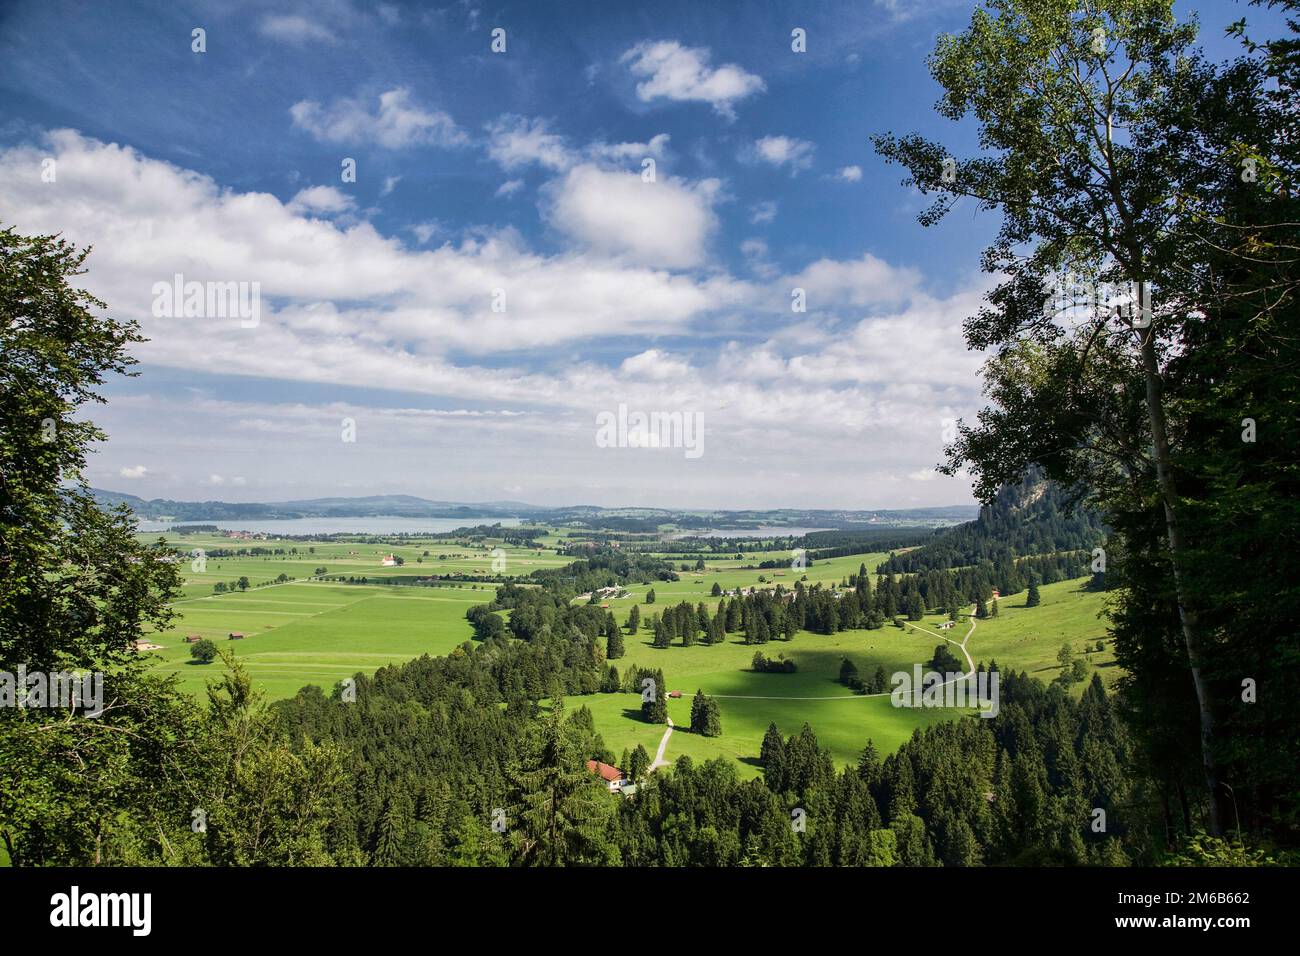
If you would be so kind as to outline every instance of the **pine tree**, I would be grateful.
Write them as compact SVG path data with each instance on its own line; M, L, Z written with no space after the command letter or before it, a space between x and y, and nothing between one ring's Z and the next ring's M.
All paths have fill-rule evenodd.
M602 862L609 806L604 797L599 778L587 771L574 728L565 719L562 707L557 706L542 725L539 738L514 777L511 841L518 860L529 865L556 866Z
M652 587L647 592L645 599L645 604L654 604L656 599L655 591Z
M611 665L608 669L601 686L602 693L618 693L621 689L621 683L617 669Z
M692 733L704 734L707 720L707 711L708 699L703 695L702 690L698 690L692 701L690 729Z
M609 660L614 660L622 658L625 653L625 649L623 635L616 629L609 633L607 638L606 657Z
M633 605L630 612L626 627L629 634L634 636L637 632L640 625L640 615L639 606Z
M760 752L760 761L764 770L764 777L769 789L775 793L785 792L786 768L786 746L785 741L774 723L770 723L762 742Z
M635 783L642 780L650 767L651 761L650 757L643 745L637 744L628 761L626 768L630 779Z
M1030 580L1026 601L1026 607L1033 607L1038 606L1041 602L1041 598L1039 592L1039 579L1035 574Z

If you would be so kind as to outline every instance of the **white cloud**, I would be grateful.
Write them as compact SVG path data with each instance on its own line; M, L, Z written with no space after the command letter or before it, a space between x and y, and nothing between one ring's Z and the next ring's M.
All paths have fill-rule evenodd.
M399 174L385 177L383 185L380 193L381 197L391 194L402 178Z
M779 167L788 166L792 176L812 166L815 149L814 144L808 141L784 136L767 136L756 140L748 157Z
M594 159L614 162L639 161L650 156L658 160L665 157L670 136L664 132L653 137L647 143L629 142L610 144L598 141L587 147L587 155Z
M564 172L584 160L605 166L622 164L650 157L661 160L666 156L670 135L662 132L646 142L611 143L596 141L581 149L569 146L564 136L551 131L549 122L542 118L506 114L486 126L489 136L487 148L489 156L508 172L531 165L537 165L553 172Z
M775 201L759 201L750 207L750 222L755 225L773 222L778 210L778 203Z
M714 68L709 65L711 54L707 48L688 48L675 41L646 41L637 44L624 53L619 61L627 64L632 75L640 79L636 87L637 97L644 102L650 102L658 98L709 103L719 114L734 117L734 103L766 89L760 77L732 64Z
M88 282L118 312L140 319L151 341L139 347L149 361L183 368L200 361L207 367L275 378L347 382L383 381L423 391L473 379L439 357L445 350L514 351L601 336L671 334L720 304L738 301L744 289L726 276L699 282L645 265L699 262L712 221L710 184L642 183L637 173L609 173L590 167L575 168L570 190L560 190L556 224L570 228L578 245L547 256L531 251L513 231L479 231L456 244L412 250L398 238L380 235L370 222L312 217L269 194L224 190L206 177L70 131L56 131L40 146L0 150L0 204L7 222L32 231L63 232L71 241L97 246ZM180 272L193 281L259 281L263 316L256 329L240 329L237 322L160 319L151 315L152 286ZM61 189L31 189L25 169L38 168L44 155L58 157ZM493 312L493 289L508 289L508 312ZM424 243L436 238L436 224L412 228ZM603 198L614 204L605 211L591 208Z
M355 200L334 186L315 186L301 190L293 197L288 206L291 211L298 212L329 214L336 214L350 211L355 208Z
M547 120L539 118L530 119L516 115L505 115L490 123L487 128L489 133L488 152L491 158L508 171L532 164L537 164L555 171L567 169L573 162L573 157L565 143L564 137L549 131Z
M413 404L454 402L453 409L356 407L366 452L338 441L339 408L253 403L238 405L173 394L149 398L129 390L95 413L112 438L92 468L99 483L133 480L139 492L186 499L213 473L226 477L223 494L232 495L241 475L255 476L258 498L403 491L456 500L481 498L482 474L496 475L493 485L522 484L543 503L676 504L727 506L941 504L965 497L960 481L907 481L906 476L939 460L943 414L967 415L979 405L979 356L964 351L960 321L980 308L982 286L940 300L925 293L919 274L869 255L850 260L821 259L786 275L740 279L710 265L705 254L719 186L661 177L657 184L581 162L550 186L545 207L557 234L576 243L542 255L513 232L482 230L428 249L350 218L323 218L268 194L224 189L203 175L65 130L36 145L0 149L0 207L20 233L61 232L71 243L96 246L81 282L119 317L137 319L149 340L133 348L147 372L133 390L159 382L148 370L162 365L204 376L251 376L275 382L275 391L292 397L302 384L327 384L341 394L404 393ZM705 463L683 475L682 461L621 455L593 446L593 416L624 401L632 408L701 410L709 433ZM257 328L241 329L237 320L154 318L151 287L178 272L188 279L261 282L263 315ZM50 189L31 173L46 155L59 160L59 189ZM166 440L174 479L139 466ZM807 288L810 314L791 320L789 288ZM494 288L506 290L508 311L491 311ZM780 459L756 459L752 449L776 445ZM759 239L743 250L757 262L768 252ZM429 223L421 242L435 242L437 224ZM303 474L304 455L320 465Z
M840 260L822 259L815 261L787 280L790 286L807 289L809 310L845 304L856 306L870 306L900 302L916 294L921 282L921 276L916 270L897 268L866 252L859 260Z
M846 182L859 182L862 178L862 170L860 166L856 165L850 165L842 168L837 172L836 177Z
M495 197L507 197L511 196L523 188L526 185L522 179L512 179L503 183L495 192Z
M679 379L692 373L693 369L688 362L658 349L650 349L624 359L618 370L628 378L652 381L661 381Z
M373 142L390 149L419 145L454 146L468 141L447 112L427 109L412 103L409 91L404 88L393 88L378 96L378 108L373 112L358 98L341 99L326 107L313 100L300 100L289 109L295 126L308 132L321 142L353 145Z
M417 223L409 227L421 245L425 245L436 235L440 234L443 230L442 224L436 222L425 222Z
M549 190L548 220L559 230L594 251L623 258L639 265L686 269L704 263L707 243L717 223L711 207L719 185L716 180L707 180L694 186L663 177L652 183L644 182L639 174L604 170L592 165L577 166Z
M328 28L316 21L300 15L266 15L259 20L257 28L262 35L274 39L300 45L315 41L333 44L337 42L337 38Z

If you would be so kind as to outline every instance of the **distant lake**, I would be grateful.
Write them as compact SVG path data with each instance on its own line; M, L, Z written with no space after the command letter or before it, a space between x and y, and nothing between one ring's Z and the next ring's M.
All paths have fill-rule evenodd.
M372 517L319 517L288 519L246 520L188 519L181 521L140 520L136 530L146 533L165 532L178 525L212 525L221 530L260 532L281 536L325 535L334 533L375 535L443 533L470 526L499 524L503 527L518 527L521 523L519 519L491 517L473 518L421 518L376 516Z
M672 537L675 539L688 537L709 538L757 538L780 537L798 537L809 533L832 530L828 528L814 528L779 526L768 526L753 529L712 530L699 532L695 531L678 533Z

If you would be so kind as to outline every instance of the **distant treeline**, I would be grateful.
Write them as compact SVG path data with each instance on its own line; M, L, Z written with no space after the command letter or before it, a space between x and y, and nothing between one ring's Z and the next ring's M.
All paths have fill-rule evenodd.
M802 546L808 549L808 558L827 559L861 553L890 551L918 546L932 539L935 532L927 528L910 530L894 528L879 528L865 530L812 532L804 536Z

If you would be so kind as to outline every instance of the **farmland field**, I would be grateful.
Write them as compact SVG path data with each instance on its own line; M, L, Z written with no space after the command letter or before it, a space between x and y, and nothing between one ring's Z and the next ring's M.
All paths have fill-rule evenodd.
M175 544L187 552L199 547L210 555L197 565L181 564L185 583L172 629L153 637L164 649L150 652L161 672L176 674L184 688L198 695L223 664L193 664L184 636L198 634L234 652L269 699L286 698L308 683L328 689L346 677L429 654L442 656L473 636L465 611L491 599L495 584L443 581L433 588L311 580L314 570L325 567L325 577L405 578L429 574L483 575L492 571L491 542L408 541L397 547L371 543L258 540L238 543L216 535L187 535ZM613 662L622 674L633 665L663 669L669 690L683 693L668 703L676 727L664 755L669 762L684 753L698 760L719 756L737 759L742 776L755 776L762 737L771 722L786 736L809 723L840 765L853 762L869 738L882 753L893 750L918 727L971 711L894 708L887 697L857 696L837 682L841 660L848 656L863 674L882 666L890 674L931 658L943 618L929 614L916 625L822 635L802 631L792 640L751 647L731 637L725 644L654 649L648 628L626 638L626 656ZM1041 606L1026 609L1023 593L1001 601L999 617L981 621L967 646L973 659L1025 670L1047 682L1059 674L1056 656L1061 644L1069 641L1079 655L1106 633L1100 614L1105 596L1082 590L1080 580L1043 586ZM679 571L680 581L631 586L627 597L606 602L621 625L636 604L645 622L654 611L685 601L716 607L711 588L792 587L795 579L834 586L865 565L870 572L889 555L878 552L812 562L806 569L741 569L741 565L788 557L785 552L748 552L705 559L704 571ZM587 706L608 746L616 755L641 743L653 757L665 727L641 722L637 695L597 694L569 700L569 707ZM559 539L548 535L546 550L504 547L507 573L523 575L571 561L553 551ZM718 698L724 734L709 739L689 733L691 696L699 689ZM754 673L750 666L756 650L793 659L799 670L792 674ZM212 551L236 546L299 551L280 555L212 557ZM1109 684L1119 675L1109 649L1087 656ZM250 590L215 594L212 585L248 577ZM948 634L959 641L970 627L965 615ZM382 567L379 562L390 553L404 558L403 567ZM243 640L228 641L231 631L244 633ZM643 603L652 586L656 604ZM294 580L274 583L281 573Z

